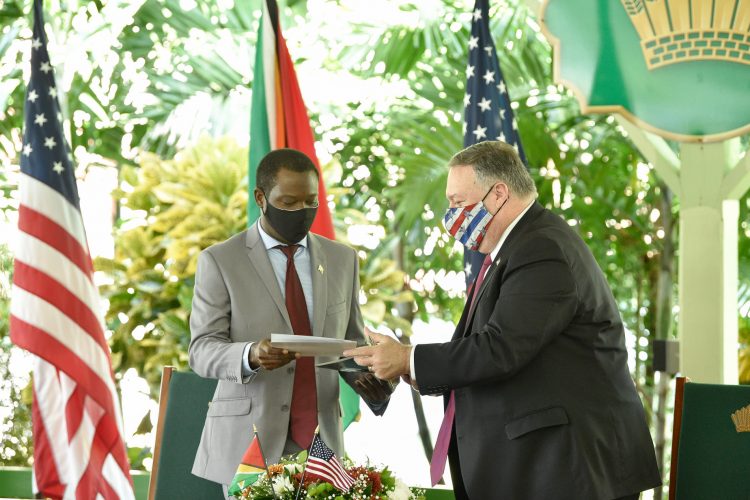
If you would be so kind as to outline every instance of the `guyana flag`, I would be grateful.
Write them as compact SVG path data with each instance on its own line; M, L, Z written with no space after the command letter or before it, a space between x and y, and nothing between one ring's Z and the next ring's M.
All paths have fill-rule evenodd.
M255 483L261 474L266 472L266 466L257 435L257 432L246 451L238 467L233 480L227 492L231 495L237 495L246 487Z
M260 217L259 207L253 202L257 167L261 159L270 151L281 148L291 148L301 151L311 158L320 172L314 145L314 141L308 114L303 100L293 64L284 39L279 21L277 0L262 0L263 11L258 33L252 94L248 181L249 191L248 214L248 227ZM319 175L319 190L320 203L311 231L330 239L335 239L333 224L328 206L323 176ZM359 397L347 383L340 379L341 399L344 428L359 417Z

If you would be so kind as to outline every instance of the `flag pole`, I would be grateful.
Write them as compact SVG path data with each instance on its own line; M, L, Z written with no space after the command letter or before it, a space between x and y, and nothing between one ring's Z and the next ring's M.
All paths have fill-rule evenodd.
M275 500L278 500L273 483L273 482L268 466L266 457L262 447L261 441L258 434L257 427L254 423L253 425L254 439L257 439L258 444L264 464L267 476L269 479L273 496Z
M303 470L303 472L297 492L295 496L295 500L299 500L299 495L301 491L304 484L304 480L306 475L306 467L309 460L311 450L313 445L315 441L315 437L317 437L319 433L319 424L315 430L313 439L307 451L307 455Z

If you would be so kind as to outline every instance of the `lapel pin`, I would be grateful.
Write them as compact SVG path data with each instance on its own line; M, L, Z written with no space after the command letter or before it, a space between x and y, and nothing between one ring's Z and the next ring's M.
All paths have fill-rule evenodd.
M318 271L322 274L324 273L324 269L322 265L319 265L317 269L318 269Z

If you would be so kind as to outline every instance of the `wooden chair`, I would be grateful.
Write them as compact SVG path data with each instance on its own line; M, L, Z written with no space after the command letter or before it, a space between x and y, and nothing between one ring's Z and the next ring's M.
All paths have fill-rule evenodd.
M737 500L750 498L750 386L702 384L689 382L685 377L678 377L676 387L669 496L669 500L703 500L708 499Z
M156 431L152 470L148 494L148 500L184 499L219 500L225 499L221 485L192 475L191 470L208 409L208 404L212 398L217 381L202 378L194 373L176 371L172 366L165 366L163 372L160 393L158 421Z

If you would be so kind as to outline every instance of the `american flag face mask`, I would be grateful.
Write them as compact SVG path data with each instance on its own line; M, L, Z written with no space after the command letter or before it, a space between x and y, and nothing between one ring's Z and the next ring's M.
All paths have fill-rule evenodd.
M487 195L493 189L491 187L480 202L462 207L449 208L446 213L443 219L443 224L447 232L470 250L477 251L484 238L489 224L502 207L492 215L486 208L483 202Z

